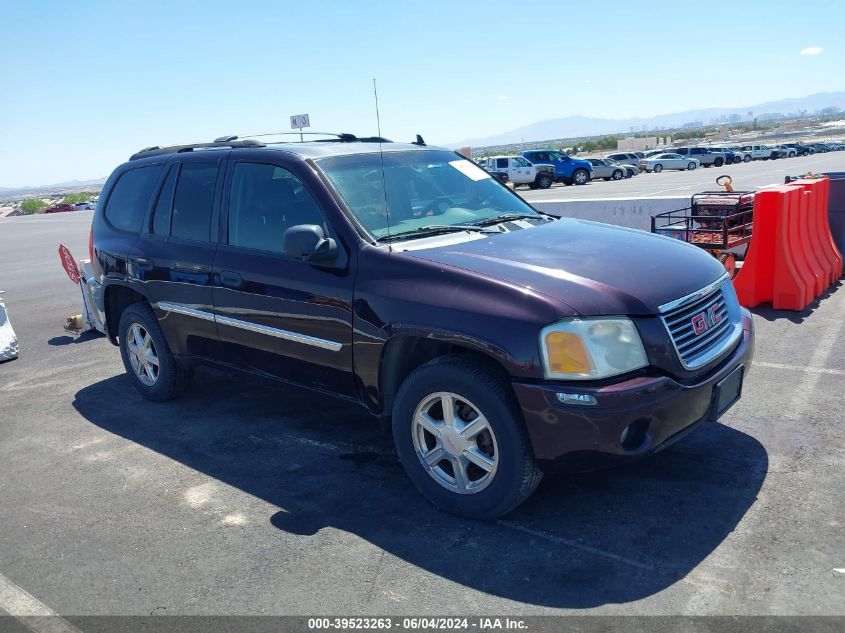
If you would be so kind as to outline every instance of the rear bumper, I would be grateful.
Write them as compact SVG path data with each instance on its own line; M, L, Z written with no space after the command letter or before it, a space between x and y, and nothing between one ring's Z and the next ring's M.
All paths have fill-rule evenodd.
M714 422L718 417L714 401L714 388L741 365L748 374L753 359L754 335L750 314L743 310L743 336L731 354L714 370L692 383L680 383L666 376L638 377L615 384L592 388L584 388L572 383L514 383L513 387L521 407L536 459L543 470L587 471L611 466L645 456L668 446L700 425ZM583 394L595 397L595 406L563 404L556 398L559 392ZM627 428L626 446L623 446L623 435Z

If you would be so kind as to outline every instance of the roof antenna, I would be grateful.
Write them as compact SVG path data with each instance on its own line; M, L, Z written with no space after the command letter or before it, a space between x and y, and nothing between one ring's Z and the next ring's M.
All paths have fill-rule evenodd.
M380 120L376 79L373 77L373 82L375 105L377 121L377 128L379 148L379 152L381 164L383 190L385 210L387 235L389 241L390 239L390 227L389 206L387 197L385 169L382 147L382 138L380 126Z
M423 139L420 134L416 134L416 139L413 144L419 145L420 146L424 146L426 145Z

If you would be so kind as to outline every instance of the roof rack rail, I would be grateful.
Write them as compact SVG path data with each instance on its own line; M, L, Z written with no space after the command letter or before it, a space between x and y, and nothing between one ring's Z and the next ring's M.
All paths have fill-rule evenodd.
M359 137L351 133L304 132L300 133L301 132L278 132L264 133L245 135L240 138L254 138L270 136L327 136L333 138L328 138L314 139L310 142L340 142L387 143L392 143L393 141L384 137L378 136ZM418 134L416 144L425 144ZM223 138L232 138L230 137L220 137Z
M235 148L248 147L265 147L264 143L250 139L237 140L237 136L229 136L227 137L221 137L212 142L177 145L160 147L161 146L153 146L145 148L130 156L129 161L153 156L177 153L190 152L197 149Z

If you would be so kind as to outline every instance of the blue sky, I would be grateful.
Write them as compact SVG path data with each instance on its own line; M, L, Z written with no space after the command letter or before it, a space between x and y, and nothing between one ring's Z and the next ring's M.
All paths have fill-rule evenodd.
M258 1L130 0L115 2L0 0L0 188L102 177L139 147L163 143L208 140L220 135L287 130L291 114L309 113L313 130L376 133L371 79L378 78L382 133L393 140L412 139L418 131L430 143L451 143L508 130L537 121L573 115L624 118L706 107L739 106L845 88L845 4L839 0L806 4L791 2L643 2L493 1ZM816 55L798 54L810 46L823 49Z

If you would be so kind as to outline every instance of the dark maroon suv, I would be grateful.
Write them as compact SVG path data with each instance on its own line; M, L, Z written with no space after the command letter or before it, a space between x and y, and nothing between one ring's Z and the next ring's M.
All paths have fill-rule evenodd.
M346 134L329 142L273 144L227 137L213 143L143 150L115 170L103 189L92 226L92 260L103 286L101 307L112 343L118 343L129 378L146 398L163 401L179 394L196 364L210 363L294 383L348 400L391 423L399 458L418 489L440 508L466 516L491 519L514 508L533 492L544 471L561 468L584 470L639 457L667 446L698 425L714 423L738 398L753 354L753 327L720 263L694 246L637 231L541 214L473 163L443 148L360 140Z

